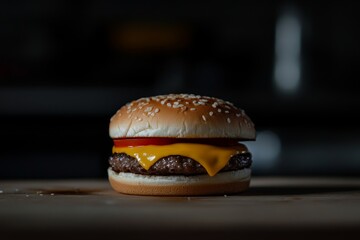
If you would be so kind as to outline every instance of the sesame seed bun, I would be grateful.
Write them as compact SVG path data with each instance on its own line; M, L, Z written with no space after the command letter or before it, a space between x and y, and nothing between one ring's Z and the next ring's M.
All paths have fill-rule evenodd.
M186 138L235 138L249 140L255 139L255 131L254 124L242 109L236 107L231 103L217 98L211 97L188 94L170 94L138 99L131 102L119 109L110 121L109 133L111 138L138 137L163 137Z
M251 171L250 169L245 169L234 171L220 173L213 177L207 175L185 176L152 176L121 172L119 173L114 172L110 167L108 170L109 181L113 189L116 191L128 194L145 195L181 196L192 195L216 195L231 194L241 192L249 188Z

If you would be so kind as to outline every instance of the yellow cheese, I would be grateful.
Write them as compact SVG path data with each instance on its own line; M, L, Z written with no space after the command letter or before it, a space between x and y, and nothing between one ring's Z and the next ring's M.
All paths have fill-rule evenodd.
M160 159L163 157L171 155L180 155L185 156L191 158L201 164L207 171L210 176L213 176L225 166L231 157L236 154L243 153L248 151L245 145L239 144L238 146L230 147L222 147L202 144L186 143L175 143L177 144L163 145L151 145L132 147L113 147L113 153L125 153L136 158L139 162L141 166L147 170Z

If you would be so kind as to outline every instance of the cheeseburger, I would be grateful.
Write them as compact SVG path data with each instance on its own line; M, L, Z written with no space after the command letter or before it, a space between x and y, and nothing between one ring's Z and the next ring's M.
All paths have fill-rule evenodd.
M247 189L250 183L252 158L251 154L242 142L248 140L255 140L255 131L254 124L242 109L235 107L232 103L217 98L187 94L170 94L138 99L131 102L120 108L110 120L109 133L114 142L113 153L109 160L108 174L110 183L114 190L125 194L148 195L206 195L238 193Z

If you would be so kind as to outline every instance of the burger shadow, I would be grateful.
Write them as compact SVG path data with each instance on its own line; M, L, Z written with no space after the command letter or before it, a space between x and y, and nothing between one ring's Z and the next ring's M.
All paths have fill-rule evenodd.
M328 186L299 186L291 187L275 186L271 187L259 186L255 186L248 189L249 190L237 195L242 196L285 196L306 195L319 194L344 193L360 193L360 186L338 186L334 187Z

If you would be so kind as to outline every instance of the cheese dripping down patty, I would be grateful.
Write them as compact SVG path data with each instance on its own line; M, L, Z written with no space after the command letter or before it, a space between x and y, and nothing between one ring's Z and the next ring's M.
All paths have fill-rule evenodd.
M209 176L214 176L226 165L229 160L233 155L249 152L245 145L241 144L235 146L227 147L223 147L204 144L190 143L174 143L176 144L162 145L151 145L131 147L113 147L113 153L125 153L130 156L135 157L139 162L142 167L147 170L160 159L167 156L172 155L179 155L191 158L201 164L206 170Z

